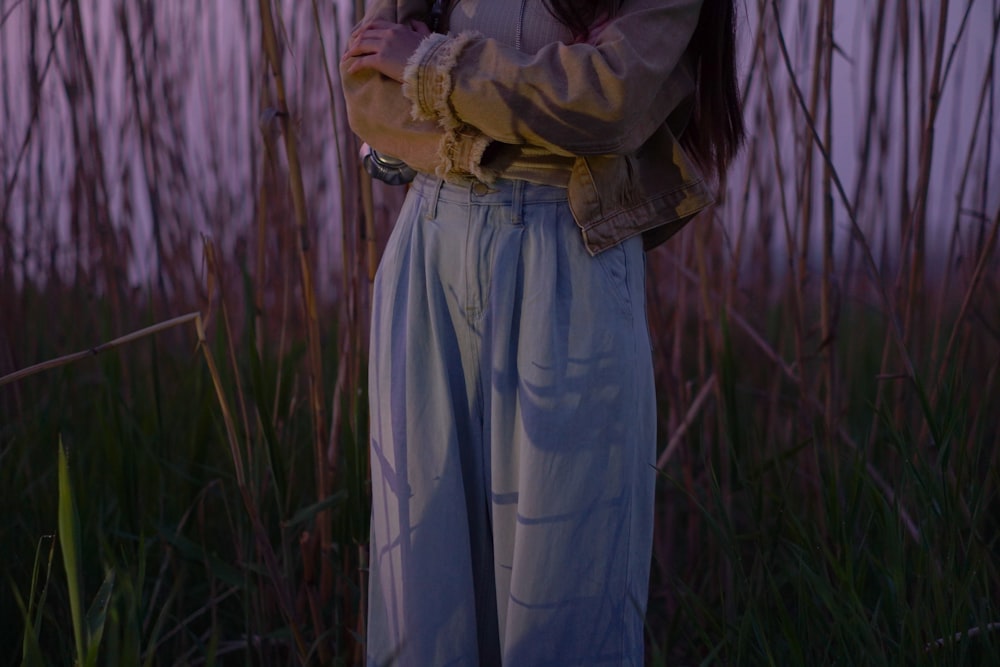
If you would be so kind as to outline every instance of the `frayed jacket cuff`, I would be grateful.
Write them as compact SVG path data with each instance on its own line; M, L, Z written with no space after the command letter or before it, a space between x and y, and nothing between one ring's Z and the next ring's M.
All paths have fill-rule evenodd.
M464 32L456 36L451 36L435 33L424 39L409 59L404 71L402 93L412 103L411 114L414 120L431 120L437 122L444 132L438 150L441 161L436 174L446 180L466 179L471 176L486 183L492 183L498 177L496 172L482 166L481 160L492 139L475 128L463 122L456 114L449 101L453 89L452 72L462 51L469 42L481 36L477 32Z
M403 81L403 93L413 104L412 115L415 120L437 120L444 129L453 129L461 124L450 104L449 99L454 86L451 74L462 51L469 42L481 36L476 32L464 32L454 37L438 33L433 33L423 40L409 59L404 70Z
M496 171L483 166L482 161L484 153L493 140L476 129L468 125L463 124L453 130L445 132L439 145L438 154L441 159L435 174L445 180L455 182L467 181L470 177L488 184L494 183L500 174Z

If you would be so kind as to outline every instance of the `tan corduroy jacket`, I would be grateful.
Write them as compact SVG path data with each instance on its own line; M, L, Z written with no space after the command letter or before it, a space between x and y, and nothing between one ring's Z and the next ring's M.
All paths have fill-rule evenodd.
M351 128L376 150L400 158L419 171L435 174L450 181L480 180L487 183L502 175L481 162L491 142L543 147L554 154L573 157L567 189L569 204L589 252L594 254L641 233L648 249L674 235L692 216L713 203L710 189L675 137L687 119L694 82L686 47L697 23L701 0L625 0L619 14L588 43L553 43L530 55L473 33L428 36L410 60L402 85L370 70L351 76L340 68ZM430 0L374 0L365 17L402 22L425 18Z

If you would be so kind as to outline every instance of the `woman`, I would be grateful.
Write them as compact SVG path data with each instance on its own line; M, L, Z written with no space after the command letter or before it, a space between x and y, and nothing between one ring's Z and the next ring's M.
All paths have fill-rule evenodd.
M734 72L734 0L664 0L451 0L376 0L353 35L340 66L352 128L365 142L418 170L375 278L370 373L373 507L367 652L369 665L642 665L655 475L655 407L651 357L644 306L644 249L663 241L712 201L700 169L720 176L741 143L743 130ZM443 18L433 33L424 22L440 9Z

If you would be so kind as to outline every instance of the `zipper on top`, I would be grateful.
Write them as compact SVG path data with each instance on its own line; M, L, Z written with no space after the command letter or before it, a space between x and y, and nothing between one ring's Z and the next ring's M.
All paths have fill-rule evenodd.
M427 22L428 26L432 32L438 32L441 26L441 21L445 11L447 4L445 0L434 0L429 13ZM517 23L515 29L515 47L517 51L522 51L522 37L525 11L526 9L527 0L520 0Z
M515 35L515 46L516 50L521 51L521 45L524 17L527 0L521 0Z

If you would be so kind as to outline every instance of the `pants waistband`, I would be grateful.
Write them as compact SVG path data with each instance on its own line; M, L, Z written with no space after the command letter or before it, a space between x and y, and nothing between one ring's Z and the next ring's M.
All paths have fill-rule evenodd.
M459 183L446 182L436 177L420 173L411 185L421 196L434 201L445 201L450 203L484 205L511 205L519 202L534 203L567 201L567 189L559 187L537 184L522 180L500 179L490 184L474 181Z

